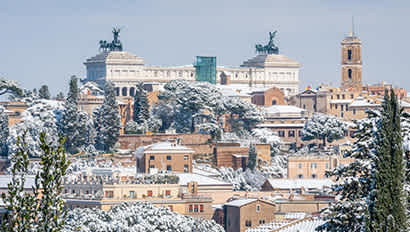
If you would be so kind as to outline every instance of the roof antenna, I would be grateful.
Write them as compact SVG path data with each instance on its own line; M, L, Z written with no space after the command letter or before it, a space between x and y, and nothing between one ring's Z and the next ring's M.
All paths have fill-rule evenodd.
M349 36L352 37L356 36L355 35L354 26L354 16L352 16L351 28Z

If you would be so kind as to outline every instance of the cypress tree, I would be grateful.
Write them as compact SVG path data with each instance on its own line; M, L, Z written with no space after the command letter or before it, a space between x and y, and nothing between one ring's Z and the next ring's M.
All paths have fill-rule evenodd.
M133 119L136 123L141 124L145 123L149 118L149 105L146 91L143 87L143 83L139 82L136 86L136 91L134 96L133 109Z
M50 99L50 94L49 89L47 85L42 85L39 90L39 97L42 99Z
M118 106L115 95L115 89L113 84L109 81L105 83L104 98L103 105L99 108L99 112L94 114L98 117L93 120L96 125L97 136L96 139L96 148L105 151L110 151L118 140L120 133L121 124L119 111Z
M8 115L5 108L1 106L0 107L0 156L7 156L8 151L7 146L7 141L9 134L8 119Z
M248 159L247 168L249 168L251 170L255 170L256 166L257 159L257 155L255 145L251 144L249 148Z
M377 133L376 142L377 146L376 151L377 157L375 160L375 165L373 189L370 194L369 199L369 219L367 225L369 231L406 231L406 218L403 186L404 182L404 167L401 128L401 110L397 99L393 91L391 91L390 98L386 89L383 105L382 103L381 119L378 126L379 129Z
M77 152L77 146L80 145L78 141L80 137L85 135L79 133L79 128L78 120L79 122L78 101L78 89L77 78L73 75L70 80L69 86L69 90L65 104L65 109L63 114L61 123L62 125L62 129L63 135L66 139L65 146L68 152L73 153Z

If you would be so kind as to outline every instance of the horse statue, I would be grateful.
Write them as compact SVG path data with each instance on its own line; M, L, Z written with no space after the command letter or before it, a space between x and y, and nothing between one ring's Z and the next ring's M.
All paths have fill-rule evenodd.
M269 32L269 40L268 44L264 46L260 44L256 44L255 46L256 50L257 53L266 54L277 54L279 53L279 49L274 43L274 39L277 33L277 31L273 31L275 32Z
M99 43L99 48L100 52L117 51L122 51L122 44L120 40L117 38L119 38L120 28L113 28L113 31L112 31L114 39L113 40L111 43L109 43L105 40L100 40Z

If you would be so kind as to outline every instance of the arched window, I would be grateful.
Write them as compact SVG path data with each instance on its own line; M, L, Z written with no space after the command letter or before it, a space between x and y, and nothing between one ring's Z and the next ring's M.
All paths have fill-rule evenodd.
M348 60L350 61L352 58L352 50L350 49L348 49Z
M277 101L276 100L272 100L272 105L276 105L277 103Z
M315 179L316 179L317 175L316 177L316 174L312 174L312 178Z
M301 175L300 173L298 176L299 179L302 179L303 177L302 173Z
M128 88L124 87L122 89L122 96L127 96L127 89Z
M348 69L348 78L351 79L352 79L352 69Z
M133 87L131 87L129 91L129 95L132 96L134 96L135 88Z
M119 96L120 90L120 88L118 87L115 88L116 94L116 96Z

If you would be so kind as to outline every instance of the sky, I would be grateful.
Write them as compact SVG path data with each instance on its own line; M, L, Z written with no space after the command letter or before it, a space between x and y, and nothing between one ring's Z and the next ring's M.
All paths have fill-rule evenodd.
M25 88L38 88L43 84L47 84L53 95L60 91L67 92L70 75L75 75L81 78L85 78L85 67L83 63L86 59L97 54L99 40L112 40L111 30L114 25L121 27L120 39L125 50L144 58L146 65L155 65L168 66L192 64L196 55L209 55L217 57L217 64L223 66L239 66L244 61L255 56L255 43L267 43L269 31L278 30L277 40L281 53L301 63L300 78L300 90L309 85L318 86L320 82L340 86L341 41L350 31L352 16L354 16L356 34L362 41L363 73L363 82L371 84L379 83L383 80L396 86L410 90L409 72L410 36L409 24L410 20L410 0L281 0L145 0L80 0L60 1L2 0L0 7L0 23L1 27L0 42L0 77L18 81Z

